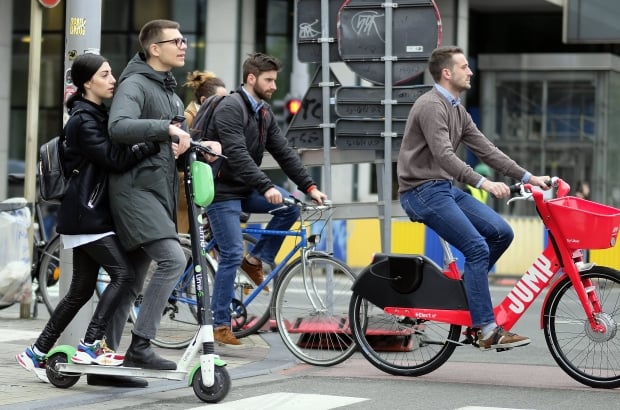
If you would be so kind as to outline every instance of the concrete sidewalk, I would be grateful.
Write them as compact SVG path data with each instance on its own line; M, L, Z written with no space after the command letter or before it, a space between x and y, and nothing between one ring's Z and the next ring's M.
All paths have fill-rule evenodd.
M0 409L24 410L38 409L69 408L87 402L94 403L108 401L120 396L143 394L179 389L189 389L187 382L161 379L149 379L149 387L145 389L116 388L87 385L85 376L81 378L76 385L67 389L59 389L50 384L41 382L34 374L23 369L15 360L15 356L36 339L49 317L43 305L39 306L39 319L19 319L20 306L17 304L0 311ZM243 346L239 347L216 346L216 352L228 363L227 368L233 380L271 372L294 365L294 359L285 357L280 360L266 360L271 348L259 334L242 339ZM185 350L164 349L155 347L158 353L171 360L178 360ZM119 352L125 352L131 339L130 332L132 326L129 322L126 327Z

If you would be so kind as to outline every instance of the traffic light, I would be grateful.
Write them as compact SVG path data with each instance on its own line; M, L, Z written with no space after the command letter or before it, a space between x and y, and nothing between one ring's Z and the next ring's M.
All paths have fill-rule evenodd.
M290 123L292 119L297 113L301 108L302 104L302 99L292 97L287 99L285 103L286 123Z

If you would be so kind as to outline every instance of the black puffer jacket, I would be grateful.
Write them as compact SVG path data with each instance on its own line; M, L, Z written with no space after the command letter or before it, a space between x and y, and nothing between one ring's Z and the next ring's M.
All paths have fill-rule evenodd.
M81 234L102 233L114 230L108 199L107 176L108 172L123 172L134 166L144 157L155 153L160 149L157 144L132 148L131 146L114 144L109 138L107 129L108 113L105 105L97 105L87 100L79 99L69 110L69 114L74 113L67 122L64 129L66 140L62 153L65 175L72 174L67 191L58 211L57 232L64 234Z
M236 92L237 96L230 96L221 101L214 110L213 118L209 123L207 134L210 140L220 141L222 148L222 154L228 157L223 161L215 182L215 202L233 199L242 199L246 197L255 189L263 194L274 185L270 178L260 168L265 151L269 152L277 162L284 173L304 192L314 183L301 161L296 151L288 145L288 140L283 136L270 107L266 103L259 119L253 112L251 104L243 90L239 88ZM244 116L242 110L246 110L250 115ZM243 118L248 118L247 123L243 123Z

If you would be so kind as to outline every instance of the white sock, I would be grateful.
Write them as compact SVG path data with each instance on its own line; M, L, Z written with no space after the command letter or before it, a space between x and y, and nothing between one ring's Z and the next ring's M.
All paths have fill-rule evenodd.
M35 345L32 345L32 350L37 356L41 357L45 357L47 353L44 353L39 350Z
M482 334L484 339L488 339L490 337L497 326L498 325L494 322L491 322L491 323L484 325L481 330Z

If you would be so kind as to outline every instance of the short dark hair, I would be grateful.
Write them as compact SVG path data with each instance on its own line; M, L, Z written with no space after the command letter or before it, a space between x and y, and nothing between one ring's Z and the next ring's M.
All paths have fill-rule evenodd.
M428 69L434 81L437 82L441 79L441 71L446 68L451 69L454 65L453 55L458 54L464 54L464 51L460 47L454 46L443 46L435 49L430 56L428 65Z
M139 41L144 52L149 56L148 48L152 44L163 39L161 39L162 30L167 29L180 29L180 24L174 21L162 19L158 19L156 20L152 20L144 24L140 31L139 36Z
M248 58L244 61L243 66L243 81L246 82L249 74L253 74L254 76L258 77L261 73L269 71L281 71L282 65L278 59L274 57L267 55L263 53L253 53L248 55Z

